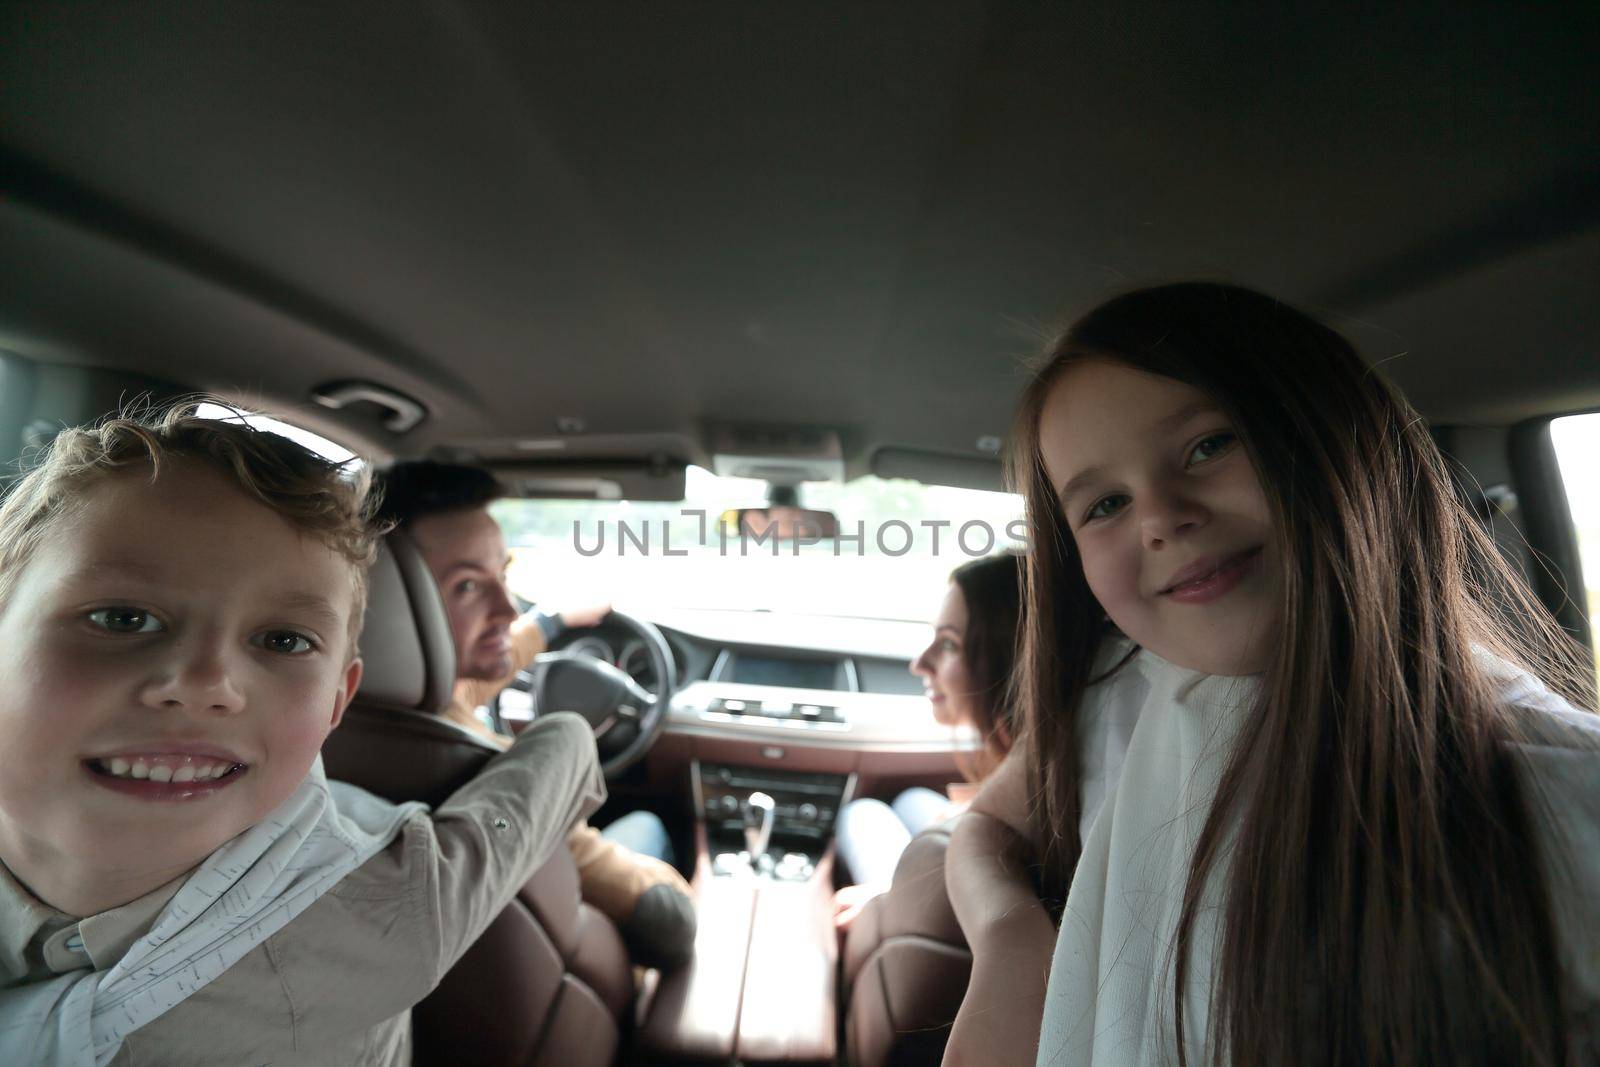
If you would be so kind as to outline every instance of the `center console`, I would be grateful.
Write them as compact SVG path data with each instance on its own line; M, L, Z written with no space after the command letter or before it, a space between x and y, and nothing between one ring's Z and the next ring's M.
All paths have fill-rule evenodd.
M848 775L805 773L697 761L692 767L694 797L706 830L713 874L720 877L735 876L743 869L753 867L784 881L805 881L812 877L818 860L831 840L837 814L853 786Z
M690 766L698 818L696 884L699 929L692 964L661 977L637 1031L636 1052L648 1062L832 1064L836 1061L837 994L836 989L837 939L833 922L831 829L854 786L854 775L809 773L696 761Z

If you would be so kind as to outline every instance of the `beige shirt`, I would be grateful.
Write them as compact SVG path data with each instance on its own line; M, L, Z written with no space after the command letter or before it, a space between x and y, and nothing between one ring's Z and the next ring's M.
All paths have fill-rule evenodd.
M393 843L216 979L161 1017L129 1036L112 1062L117 1067L246 1064L408 1065L411 1061L410 1008L426 995L578 823L606 798L591 731L578 715L544 715L431 815L419 813L406 822ZM79 921L35 899L0 865L0 982L9 987L85 967L108 969L151 927L182 879L121 907Z

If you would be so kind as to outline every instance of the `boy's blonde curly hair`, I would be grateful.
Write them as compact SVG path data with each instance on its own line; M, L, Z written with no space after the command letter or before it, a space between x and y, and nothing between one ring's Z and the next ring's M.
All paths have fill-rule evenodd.
M6 603L21 572L56 520L81 500L85 489L101 479L146 467L153 483L164 463L178 458L201 462L229 477L242 491L350 562L354 597L348 635L348 657L355 657L366 602L367 574L383 529L371 520L378 501L369 491L370 474L357 461L333 462L282 436L246 425L243 411L226 420L198 417L195 412L200 403L221 403L212 398L188 398L168 404L123 412L88 426L63 429L28 462L26 472L10 487L0 508L0 607Z

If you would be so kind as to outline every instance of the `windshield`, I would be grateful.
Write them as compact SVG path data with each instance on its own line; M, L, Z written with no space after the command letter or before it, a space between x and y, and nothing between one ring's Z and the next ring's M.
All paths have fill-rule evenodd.
M912 481L864 477L845 484L806 483L800 487L800 506L834 512L839 521L838 538L782 541L754 537L723 517L729 509L764 506L768 486L763 481L720 477L691 466L682 503L505 499L491 506L512 551L511 588L521 596L547 606L568 607L609 601L622 610L699 608L927 621L935 614L951 570L968 559L1022 546L1022 499L1012 494L930 486Z

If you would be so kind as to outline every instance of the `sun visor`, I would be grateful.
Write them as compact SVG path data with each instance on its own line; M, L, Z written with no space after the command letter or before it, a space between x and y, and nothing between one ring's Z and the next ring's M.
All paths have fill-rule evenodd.
M989 491L1005 491L1003 468L999 460L901 448L883 448L874 453L871 464L871 473L883 479L901 478L914 480L926 484Z

